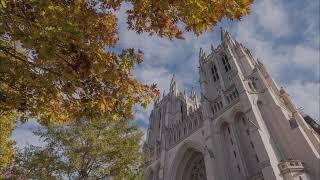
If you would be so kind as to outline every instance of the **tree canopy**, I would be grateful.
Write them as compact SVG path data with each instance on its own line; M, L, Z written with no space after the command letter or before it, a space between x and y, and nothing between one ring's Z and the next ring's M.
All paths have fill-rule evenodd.
M112 50L118 42L117 21L116 13L124 2L131 5L127 12L128 28L139 33L145 32L173 39L182 39L184 31L190 31L198 35L205 31L209 30L224 18L234 20L238 20L249 12L249 6L253 0L98 0L0 0L0 117L14 112L15 117L11 116L9 124L17 118L21 120L36 118L43 124L70 122L84 117L88 120L97 119L104 119L111 116L113 120L132 117L132 105L137 104L144 106L157 94L156 85L145 85L140 83L130 74L135 65L142 62L142 51L138 49L123 49L119 51ZM6 150L1 147L0 152L0 158L6 154L1 152ZM8 127L6 122L2 121L0 125ZM5 130L10 132L12 127Z
M61 179L65 178L70 179L105 179L109 178L118 179L133 179L141 176L142 156L140 149L140 140L143 133L128 120L122 119L118 121L114 121L110 118L88 122L89 121L80 120L66 126L50 125L36 132L44 141L44 147L38 147L32 146L17 154L16 161L13 168L13 177L21 177L31 179Z

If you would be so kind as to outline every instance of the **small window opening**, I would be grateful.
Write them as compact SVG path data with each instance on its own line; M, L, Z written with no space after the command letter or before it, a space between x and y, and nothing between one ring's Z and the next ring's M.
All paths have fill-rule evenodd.
M257 155L255 154L256 161L259 162L259 159Z
M248 83L250 90L253 90L253 88L251 84L251 82Z
M226 55L223 55L222 60L223 64L225 68L226 73L227 72L231 70L231 65L230 67L229 61Z
M246 130L246 131L246 132L249 137L250 133L249 129Z
M240 173L241 170L239 165L237 165L238 170Z
M233 141L231 137L230 139L231 145L233 145Z
M236 153L237 152L233 151L235 159L237 157Z
M227 128L229 135L230 133L230 128L229 127Z
M235 89L235 92L237 96L239 95L238 91L239 90Z
M256 84L253 80L252 84L254 89L258 89L257 88Z
M216 66L214 64L212 69L211 67L211 69L212 73L214 82L215 82L220 79L219 78L219 77Z
M215 108L211 107L212 114L214 115L215 113L214 109Z
M250 144L253 149L254 149L254 145L252 141L250 141Z
M243 125L246 125L246 122L244 118L242 118Z

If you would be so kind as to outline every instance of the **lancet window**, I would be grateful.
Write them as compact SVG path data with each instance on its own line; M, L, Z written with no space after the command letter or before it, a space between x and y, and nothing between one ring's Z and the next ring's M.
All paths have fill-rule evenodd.
M211 69L214 82L215 82L220 79L219 78L219 77L216 66L214 64L213 67Z
M222 56L222 61L226 72L230 71L231 69L231 67L227 56L225 55Z

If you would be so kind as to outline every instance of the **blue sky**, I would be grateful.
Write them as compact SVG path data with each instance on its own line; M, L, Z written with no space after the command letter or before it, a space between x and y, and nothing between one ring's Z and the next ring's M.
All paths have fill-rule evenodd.
M320 119L319 105L320 99L320 84L319 80L320 72L320 54L319 50L320 44L320 5L318 0L256 0L252 7L251 14L239 22L224 21L218 25L223 26L236 40L249 48L255 56L267 66L277 84L284 87L298 107L302 107L304 111L316 119ZM176 75L177 82L179 89L189 91L193 85L199 91L198 78L198 54L200 46L209 54L211 44L217 46L220 40L218 27L214 33L205 33L198 37L190 33L185 34L185 40L178 40L172 41L154 36L151 37L146 34L139 35L126 29L126 19L123 8L119 14L119 43L117 48L139 48L143 50L144 54L144 62L136 67L133 72L134 76L142 82L150 84L157 83L161 93L168 89L171 77L173 73ZM25 124L19 124L17 129L13 132L13 139L15 139L20 147L29 144L38 143L37 138L32 135L31 131L37 127L35 120ZM138 107L135 116L135 120L143 129L147 128L149 114L152 108L152 104L145 110Z

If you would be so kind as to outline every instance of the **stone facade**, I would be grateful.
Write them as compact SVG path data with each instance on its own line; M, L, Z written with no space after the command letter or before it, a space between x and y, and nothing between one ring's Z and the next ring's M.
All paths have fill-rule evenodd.
M154 108L150 116L150 123L147 134L144 150L149 156L149 161L146 165L145 172L145 179L150 180L264 180L281 179L285 180L320 179L320 143L319 136L305 121L300 113L290 99L287 93L281 88L279 89L262 63L253 57L249 50L230 36L228 32L221 30L221 44L216 48L212 48L211 53L207 55L200 49L199 58L199 67L201 94L200 103L197 99L196 94L192 89L191 96L181 92L177 89L175 78L171 79L170 92L155 100Z

